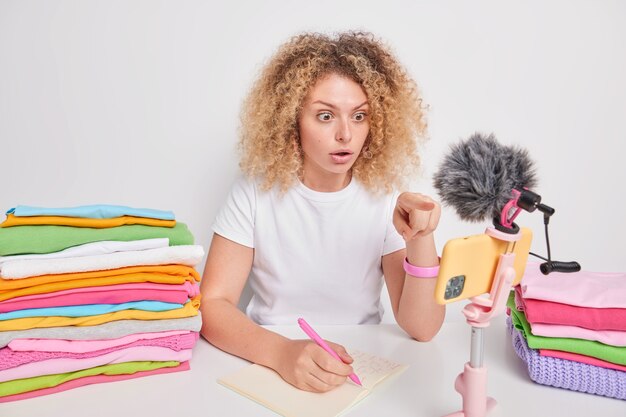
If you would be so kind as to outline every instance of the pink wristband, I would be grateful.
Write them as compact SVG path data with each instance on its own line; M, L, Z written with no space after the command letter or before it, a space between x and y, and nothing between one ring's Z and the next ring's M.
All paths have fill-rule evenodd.
M403 263L405 272L410 275L417 278L436 278L439 273L439 265L431 267L421 267L415 266L409 263L407 258L405 258Z

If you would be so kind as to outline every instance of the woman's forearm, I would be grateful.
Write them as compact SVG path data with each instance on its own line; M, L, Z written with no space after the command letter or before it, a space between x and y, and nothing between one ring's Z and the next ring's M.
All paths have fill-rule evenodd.
M445 306L436 303L434 293L436 278L417 278L406 274L399 304L397 321L404 330L417 340L424 341L432 339L440 329L445 315ZM410 264L423 267L437 266L439 262L433 235L430 235L407 242L406 256Z
M255 363L275 369L280 357L281 348L287 343L288 339L278 334L265 329L254 322L229 301L218 298L204 298L200 307L203 317L203 322L201 332L202 336L215 346L224 351Z
M412 277L406 276L404 285L398 309L397 322L410 336L419 341L427 341L432 339L437 333L442 325L445 314L445 306L437 304L434 299L434 290L435 284L434 279L422 280Z

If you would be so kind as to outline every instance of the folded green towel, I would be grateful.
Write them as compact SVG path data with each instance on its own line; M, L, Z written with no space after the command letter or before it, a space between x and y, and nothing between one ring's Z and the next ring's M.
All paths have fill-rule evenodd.
M72 372L40 376L7 381L0 383L0 397L53 387L77 379L97 375L110 375L133 374L137 372L146 371L168 367L178 366L180 362L172 361L137 361L133 362L125 362L114 364L109 364Z
M0 256L34 253L38 254L56 252L70 247L92 242L109 240L116 241L128 241L155 238L169 238L169 246L184 245L190 245L195 242L192 234L184 223L178 222L175 227L160 227L140 225L126 225L102 229L51 225L16 226L7 228L0 228Z
M563 338L536 336L531 333L531 327L526 318L523 312L517 310L515 304L513 292L512 291L506 306L510 308L512 322L516 329L520 331L525 338L529 347L533 349L546 349L557 350L576 353L601 359L614 363L622 365L626 365L626 347L620 347L608 345L595 341L572 338Z

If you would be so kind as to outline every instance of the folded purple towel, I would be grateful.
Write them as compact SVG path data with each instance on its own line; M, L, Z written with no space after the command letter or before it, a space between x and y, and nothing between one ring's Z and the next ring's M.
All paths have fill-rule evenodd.
M507 317L507 326L511 334L514 348L518 356L526 363L531 380L540 384L619 399L626 400L626 372L610 369L558 358L541 356L537 350L530 348L522 334L514 328L509 317Z

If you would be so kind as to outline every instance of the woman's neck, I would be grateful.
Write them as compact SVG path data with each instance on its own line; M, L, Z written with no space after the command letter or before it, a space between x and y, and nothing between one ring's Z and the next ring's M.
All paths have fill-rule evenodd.
M351 172L340 174L330 174L321 176L317 175L316 176L308 175L304 172L300 179L303 184L309 189L320 192L336 192L343 189L349 185L352 177Z

